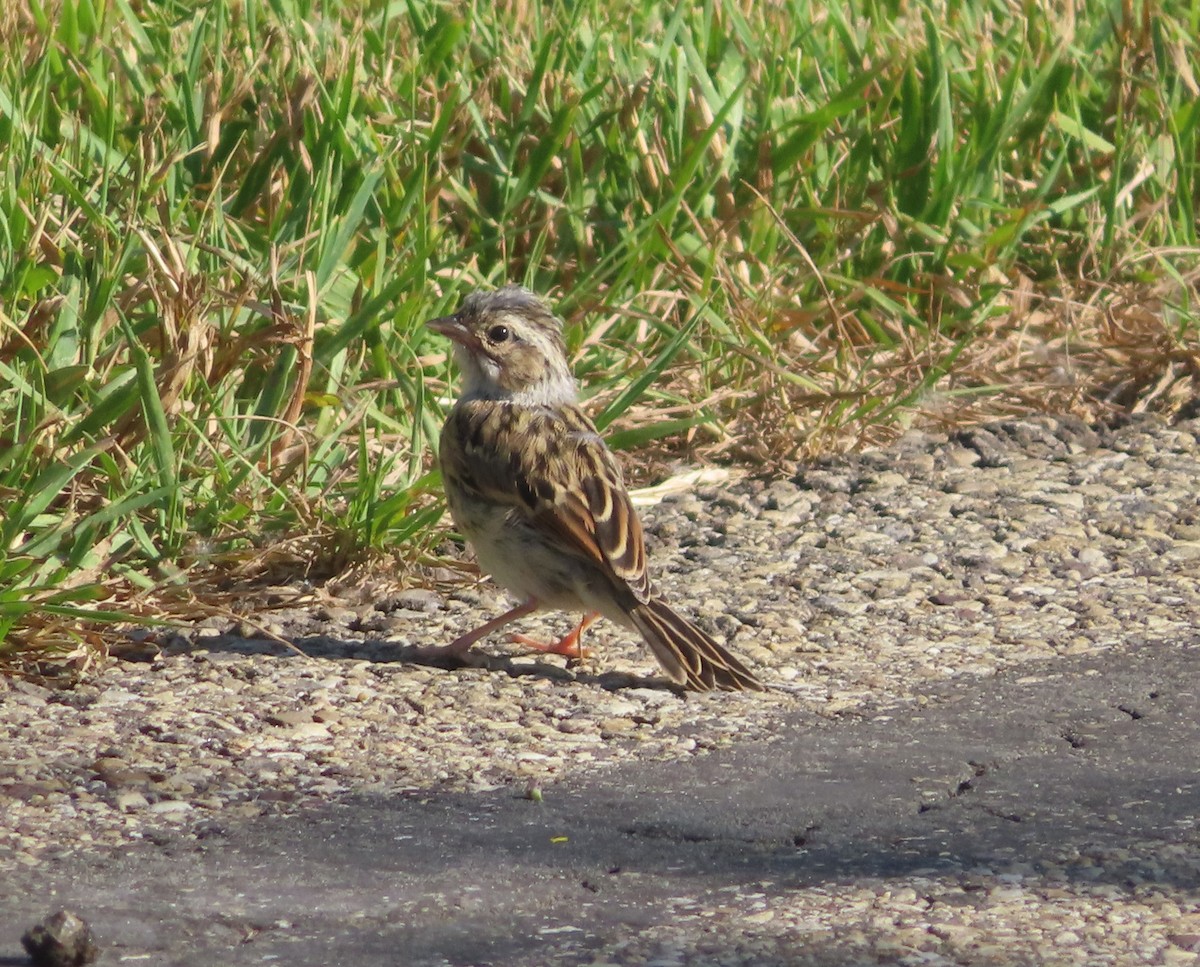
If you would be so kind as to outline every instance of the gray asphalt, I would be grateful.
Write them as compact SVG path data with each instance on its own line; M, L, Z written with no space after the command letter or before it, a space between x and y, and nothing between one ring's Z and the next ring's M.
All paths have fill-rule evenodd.
M539 803L505 790L476 795L414 794L397 798L359 798L322 805L302 815L214 827L201 840L164 838L109 857L82 857L25 871L0 897L0 964L25 964L19 934L40 916L65 905L91 921L104 952L100 963L346 965L591 963L591 952L662 921L675 897L718 898L739 892L778 895L802 887L863 877L900 878L915 872L962 873L985 863L1061 863L1064 854L1095 858L1077 868L1114 884L1155 882L1188 890L1200 889L1200 864L1171 861L1180 851L1156 848L1194 840L1200 808L1200 642L1142 640L1102 655L1029 665L1001 676L932 690L925 704L836 721L800 718L787 722L771 742L745 743L688 761L630 764L545 787ZM831 946L828 963L854 962Z

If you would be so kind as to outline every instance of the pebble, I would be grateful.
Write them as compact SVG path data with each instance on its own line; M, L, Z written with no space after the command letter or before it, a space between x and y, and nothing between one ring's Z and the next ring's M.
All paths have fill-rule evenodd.
M114 801L116 808L122 812L128 812L146 808L149 804L145 795L137 791L124 791L117 794Z
M162 816L176 815L191 812L194 807L190 803L180 800L163 800L150 804L147 808L149 812Z

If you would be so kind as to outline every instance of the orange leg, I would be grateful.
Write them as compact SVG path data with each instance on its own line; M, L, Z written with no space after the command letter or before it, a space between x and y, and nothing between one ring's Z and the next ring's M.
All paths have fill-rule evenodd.
M461 661L473 645L488 635L512 621L536 611L539 606L537 598L531 598L526 601L475 629L466 633L444 646L427 646L417 650L426 658L433 658L446 652Z
M510 641L547 653L564 655L569 657L582 659L587 656L587 651L582 647L581 638L583 631L596 621L601 615L597 612L592 612L584 615L579 624L565 636L553 643L545 643L521 634L510 635Z

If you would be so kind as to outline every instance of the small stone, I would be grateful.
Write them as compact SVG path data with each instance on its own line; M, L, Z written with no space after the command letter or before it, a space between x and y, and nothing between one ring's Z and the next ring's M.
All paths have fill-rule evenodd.
M388 612L399 610L405 610L423 613L433 613L441 610L444 605L443 597L436 592L428 589L418 588L412 588L390 596L376 605L376 610Z
M97 708L105 708L126 705L137 701L141 698L137 694L121 688L112 687L101 692L94 703Z
M154 814L168 816L178 816L190 812L193 808L190 803L180 800L163 800L149 805L148 810Z
M309 740L314 739L329 738L330 734L327 726L322 723L313 721L298 724L291 732L291 736L298 740Z
M1035 503L1079 510L1084 507L1084 499L1082 494L1072 491L1067 492L1051 492L1035 493L1030 495L1030 500Z
M21 938L22 944L29 956L34 967L80 967L96 960L99 951L88 923L72 911L60 910L29 929Z
M287 710L269 713L266 717L267 724L279 726L297 726L312 723L314 718L312 711L301 709L297 710Z
M130 812L146 808L149 804L147 798L142 793L135 790L128 790L120 793L116 796L116 802L117 808L123 812Z
M93 767L96 774L109 788L117 788L147 785L151 780L151 776L145 770L131 767L122 759L114 757L102 757L96 761Z

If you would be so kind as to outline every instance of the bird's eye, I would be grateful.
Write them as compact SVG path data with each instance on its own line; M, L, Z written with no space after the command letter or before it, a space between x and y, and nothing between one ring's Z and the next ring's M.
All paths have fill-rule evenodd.
M503 325L495 325L490 328L487 333L489 341L496 343L500 343L506 341L510 335L510 331L508 327Z

